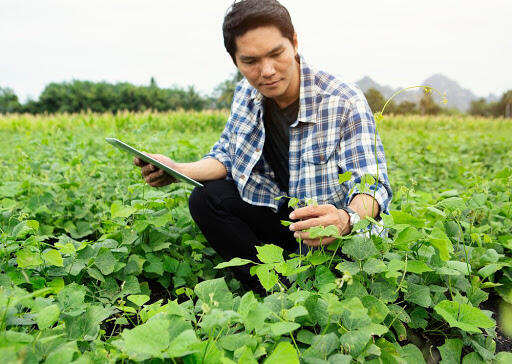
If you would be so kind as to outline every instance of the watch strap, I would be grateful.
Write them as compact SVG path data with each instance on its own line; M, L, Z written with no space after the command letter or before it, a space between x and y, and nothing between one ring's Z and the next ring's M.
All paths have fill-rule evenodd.
M353 214L357 214L357 212L347 206L345 206L341 208L342 210L346 211L349 215Z

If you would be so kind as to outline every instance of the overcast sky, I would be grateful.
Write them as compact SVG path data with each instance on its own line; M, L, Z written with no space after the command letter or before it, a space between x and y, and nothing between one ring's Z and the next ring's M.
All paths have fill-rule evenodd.
M138 84L148 84L152 75L162 87L194 85L203 94L210 93L216 85L229 77L236 70L223 46L221 28L223 16L232 0L0 0L0 87L11 87L23 102L28 97L37 98L46 84L74 79L113 82L126 81ZM480 96L486 96L491 92L499 96L512 87L512 0L399 0L377 1L314 0L282 0L282 4L288 7L298 35L299 50L310 64L343 77L346 81L356 81L367 74L379 83L396 87L417 84L435 73L442 73Z

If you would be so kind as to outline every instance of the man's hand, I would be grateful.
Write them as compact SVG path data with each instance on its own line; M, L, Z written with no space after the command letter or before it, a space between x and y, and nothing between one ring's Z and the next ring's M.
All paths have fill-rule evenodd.
M336 239L331 237L312 239L309 238L309 233L302 231L311 227L318 226L323 226L336 225L341 236L347 234L351 231L350 222L350 216L343 210L338 210L333 204L325 204L327 205L311 206L297 209L290 214L290 219L296 219L303 220L294 223L289 226L290 230L295 232L294 236L297 238L302 238L304 243L310 246L326 245L331 243Z
M153 165L147 163L136 157L135 156L133 163L141 168L141 173L145 180L150 186L155 187L159 187L164 186L177 181L174 177L168 174L164 171ZM171 168L176 169L177 164L169 158L165 156L160 154L143 153L170 167Z

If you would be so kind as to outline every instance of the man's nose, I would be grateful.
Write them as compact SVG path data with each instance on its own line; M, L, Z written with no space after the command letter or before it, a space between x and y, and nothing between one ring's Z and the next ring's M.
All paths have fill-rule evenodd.
M274 62L271 60L264 60L262 66L262 77L267 78L268 78L272 77L275 73L276 72Z

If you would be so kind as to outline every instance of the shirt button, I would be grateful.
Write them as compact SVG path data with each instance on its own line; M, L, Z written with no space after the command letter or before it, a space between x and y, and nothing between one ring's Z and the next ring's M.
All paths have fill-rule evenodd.
M256 148L256 152L258 153L262 150L260 148Z
M246 176L242 174L240 177L241 180L243 180L247 177Z
M320 161L324 161L324 156L322 153L319 158L320 158Z

